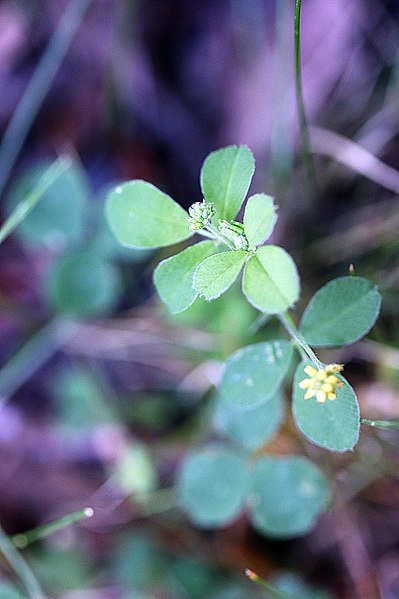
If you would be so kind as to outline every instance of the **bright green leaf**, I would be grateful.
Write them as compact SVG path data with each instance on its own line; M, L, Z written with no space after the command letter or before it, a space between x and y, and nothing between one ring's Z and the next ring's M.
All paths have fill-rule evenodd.
M352 343L365 335L374 325L380 310L381 298L376 286L364 278L352 276L346 276L331 281L322 288L313 296L306 309L301 322L301 331L308 344L316 346L338 346Z
M274 314L284 312L296 302L299 296L300 287L298 274L294 261L286 251L279 247L270 245L258 248L256 253L246 264L243 277L243 291L249 302L256 308L265 313Z
M198 293L193 287L193 278L194 272L198 266L203 260L218 251L213 241L204 241L193 245L189 247L177 254L160 262L154 273L154 282L158 293L162 301L166 303L170 311L174 314L184 311L193 303L198 295Z
M276 433L284 417L284 405L280 394L278 392L268 400L259 405L250 406L244 410L236 407L230 403L219 401L217 405L214 419L216 428L222 431L231 438L240 444L246 449L253 450L267 443Z
M337 375L344 383L343 387L337 389L337 399L333 401L329 400L323 403L318 403L315 398L304 399L305 391L299 387L299 382L309 377L303 372L307 362L302 362L298 367L295 374L293 385L293 413L296 424L300 431L315 444L333 451L341 452L352 450L358 441L360 421L359 408L355 394L348 382L341 376Z
M274 340L276 341L253 344L240 349L230 356L226 363L219 389L220 401L237 406L246 407L255 406L270 400L278 389L289 367L293 350L291 344L284 340Z
M204 448L189 455L184 462L178 483L178 488L181 504L193 521L199 526L208 527L223 526L228 524L237 517L244 506L248 488L249 477L244 458L239 452L221 446L213 445Z
M209 202L213 202L217 211L217 217L222 219L229 220L234 219L241 207L249 188L255 168L255 163L253 155L247 146L242 145L240 146L229 146L213 152L208 155L202 167L200 177L202 193L205 199Z
M190 237L192 233L189 229L187 219L188 213L169 196L150 183L140 180L134 180L118 186L109 194L106 210L108 221L112 231L120 243L126 246L137 248L154 248L175 244Z
M90 193L88 181L85 173L78 163L75 163L61 174L47 190L39 201L20 224L15 233L28 245L62 248L69 243L76 243L82 236L88 201ZM19 202L25 198L38 184L40 179L49 167L49 163L44 163L28 170L20 177L9 193L7 204L7 208L10 213Z
M304 457L263 457L254 464L252 498L254 508L251 518L254 525L258 530L268 536L280 538L293 537L307 533L314 525L318 517L326 508L329 502L330 494L328 483L318 468Z
M203 297L209 301L217 298L227 290L233 283L239 274L248 256L247 252L243 250L232 250L213 255L205 259L197 268L194 273L193 282L194 289Z
M68 315L83 316L88 316L106 312L113 308L118 300L121 289L121 283L119 273L114 267L106 263L90 251L80 251L63 255L55 265L48 280L47 291L49 301L57 312Z
M277 218L276 207L272 197L262 193L258 193L250 197L247 202L244 215L244 227L246 236L251 247L261 245L271 234L274 228Z

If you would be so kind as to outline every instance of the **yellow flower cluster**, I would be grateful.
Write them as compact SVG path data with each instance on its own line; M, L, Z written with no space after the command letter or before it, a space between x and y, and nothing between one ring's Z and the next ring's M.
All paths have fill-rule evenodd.
M334 374L343 370L343 365L339 364L328 364L323 368L318 370L309 364L304 368L304 372L310 377L299 382L300 389L307 389L304 398L308 399L316 396L316 402L323 403L327 400L335 400L337 397L337 388L342 387L344 383Z

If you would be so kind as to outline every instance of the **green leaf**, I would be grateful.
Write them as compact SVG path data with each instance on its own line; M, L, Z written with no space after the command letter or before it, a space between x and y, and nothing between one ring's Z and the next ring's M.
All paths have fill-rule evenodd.
M178 490L182 507L187 511L189 516L197 525L205 527L213 527L227 525L236 518L244 506L248 488L249 477L244 458L240 453L225 447L215 445L211 445L189 455L184 462L178 483Z
M193 245L185 249L181 252L160 262L154 272L154 283L161 300L166 303L170 311L174 314L184 311L193 303L198 295L198 293L193 287L193 276L196 269L203 260L218 251L213 241L204 241Z
M68 315L81 316L88 316L103 313L112 309L118 300L121 289L121 283L119 273L114 267L104 262L90 251L80 251L67 254L61 257L55 265L49 277L47 288L47 294L49 302L57 312Z
M135 248L152 248L172 245L188 238L193 234L189 229L187 219L189 214L169 196L151 184L141 180L134 180L118 186L109 194L107 202L106 213L111 230L121 244Z
M274 340L276 341L253 344L240 349L230 356L226 363L219 389L220 401L237 406L246 407L255 406L270 400L278 389L289 367L293 351L291 344L284 340Z
M318 291L310 301L303 315L301 325L301 332L305 339L310 345L322 347L350 344L364 336L373 326L379 313L381 301L381 297L376 287L369 281L361 277L347 276L331 281Z
M352 450L358 441L360 422L359 408L355 394L348 382L342 376L337 375L344 383L343 387L337 389L337 399L333 401L328 400L324 403L318 403L314 398L304 399L305 391L298 386L300 381L309 377L303 371L308 362L302 362L298 367L295 374L293 386L293 413L296 424L300 431L315 444L333 451L340 452Z
M194 289L203 297L209 301L217 298L225 292L233 283L239 274L248 256L248 252L241 250L231 250L210 256L203 261L197 268L194 273L193 282Z
M202 167L200 178L202 192L205 199L209 202L213 202L217 211L217 217L222 219L229 220L234 219L241 207L249 188L255 168L255 163L253 155L247 146L242 145L240 146L229 146L213 152L208 155Z
M246 264L243 277L243 291L248 300L254 307L263 312L273 314L284 312L296 302L299 296L300 287L298 273L294 262L290 255L283 249L276 246L271 245L258 248L256 253Z
M28 245L62 248L70 243L75 243L81 239L84 229L84 219L86 215L87 205L90 193L88 181L85 173L79 164L75 163L62 173L44 193L39 201L20 224L16 232L22 242ZM7 201L7 209L10 213L19 202L23 201L36 187L42 177L48 169L50 163L43 163L26 171L13 187L10 192Z
M243 446L245 449L252 450L264 445L275 435L284 417L284 406L281 395L278 392L267 401L259 405L250 406L244 410L237 407L229 403L218 401L214 418L215 427Z
M113 560L113 568L115 579L126 587L141 590L139 591L150 589L159 584L170 570L170 561L166 555L160 551L154 542L137 531L135 533L124 537L119 544L114 553ZM137 593L137 598L144 599L141 594ZM136 599L136 593L131 597Z
M289 599L333 599L329 593L323 590L309 586L307 582L297 575L291 572L284 572L271 579L271 583L277 590L281 592Z
M23 595L21 594L17 588L17 587L10 583L1 583L0 581L0 597L3 599L23 599Z
M330 494L328 483L318 468L304 457L265 457L258 460L254 466L252 496L254 508L251 519L255 527L261 532L269 536L279 538L298 536L307 533L314 525L318 517L328 505Z
M250 197L247 202L244 215L244 228L246 236L251 247L260 245L271 235L277 220L276 207L272 197L262 193L258 193Z

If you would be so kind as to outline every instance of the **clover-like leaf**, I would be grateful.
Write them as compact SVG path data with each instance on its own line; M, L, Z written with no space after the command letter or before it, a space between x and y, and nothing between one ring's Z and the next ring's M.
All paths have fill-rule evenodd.
M254 307L265 313L276 314L284 312L296 302L299 296L300 287L298 273L294 261L286 251L278 246L269 245L258 248L257 253L248 260L244 271L242 288L247 299Z
M161 247L175 244L188 238L193 235L188 226L188 213L169 196L150 183L140 180L134 180L118 186L108 195L106 211L108 222L113 233L121 244L135 248L150 248Z
M355 276L345 276L331 281L319 290L310 301L303 315L301 325L301 332L307 342L311 345L321 347L345 345L352 343L366 335L375 323L380 310L381 298L376 286L366 279Z
M304 457L292 456L288 457L265 457L258 460L254 466L252 498L254 507L251 519L257 529L268 536L279 538L286 538L293 537L307 533L314 525L318 517L327 507L330 497L330 492L328 482L322 473L317 467Z
M240 272L248 256L248 252L244 250L235 250L233 251L227 251L213 255L205 259L197 268L194 273L193 282L194 289L203 297L209 301L217 298L222 294L233 284Z
M223 401L218 401L214 418L215 425L217 429L223 432L246 449L253 450L266 444L276 433L284 417L284 405L280 393L277 393L268 400L259 405L249 406L244 409Z
M85 172L78 163L74 163L61 174L44 193L39 201L19 225L16 233L26 245L38 246L63 247L81 240L84 229L84 224L90 192L88 180ZM43 176L49 169L49 163L44 163L26 170L11 189L7 199L7 207L9 212L38 186Z
M247 146L241 145L239 146L229 146L213 152L208 155L202 167L200 178L202 192L205 199L209 202L213 202L216 208L218 218L229 220L233 219L237 214L244 200L249 188L255 168L255 163L253 155Z
M261 245L271 234L274 228L277 218L276 207L272 197L262 193L251 196L248 200L245 209L243 224L246 236L251 247Z
M47 294L49 302L58 313L74 316L89 316L104 313L112 309L118 300L121 289L121 282L118 270L113 266L105 262L89 250L69 252L59 258L49 276L47 287Z
M217 251L214 241L204 241L193 245L185 249L181 252L160 262L154 272L154 283L162 301L166 303L172 314L176 314L185 310L193 303L198 295L198 291L193 288L193 277L195 270L203 260Z
M273 340L275 341L252 344L242 348L231 355L226 362L221 382L218 390L221 401L233 406L244 408L259 405L271 399L278 389L289 367L293 352L292 345L284 340Z
M197 525L207 527L223 526L228 524L237 517L244 505L248 491L249 475L245 460L242 454L227 447L211 445L190 454L184 462L178 483L178 490L181 504L191 518Z
M342 376L336 375L344 384L336 390L337 398L333 401L328 399L323 403L317 402L315 398L305 399L305 390L300 387L298 383L307 378L303 368L309 363L303 361L298 367L294 376L293 389L293 415L297 426L302 433L315 444L332 451L341 452L352 450L358 441L360 424L359 409L355 393L347 381Z

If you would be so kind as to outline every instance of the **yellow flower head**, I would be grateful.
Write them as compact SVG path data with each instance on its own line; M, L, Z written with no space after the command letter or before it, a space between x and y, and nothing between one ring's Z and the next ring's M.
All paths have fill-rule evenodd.
M323 403L327 400L335 400L337 397L337 388L342 387L344 383L333 373L337 373L343 370L343 365L339 364L328 364L323 368L318 370L309 364L304 368L304 372L310 377L299 382L300 389L307 389L304 398L308 399L316 396L316 402Z

